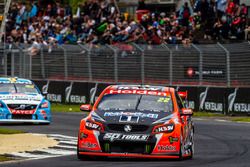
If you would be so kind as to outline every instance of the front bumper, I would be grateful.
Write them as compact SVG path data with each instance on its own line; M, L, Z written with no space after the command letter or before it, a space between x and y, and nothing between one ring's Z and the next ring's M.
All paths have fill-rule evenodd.
M157 159L177 159L180 157L177 155L154 155L152 154L148 155L133 153L109 153L93 152L81 152L80 150L79 154L85 156L83 155L90 156L95 156L108 157L112 157L123 158L121 157L128 158L140 158Z
M48 124L51 122L47 120L28 120L22 119L24 120L20 119L15 120L13 119L0 119L0 124L12 124L27 123L42 124Z

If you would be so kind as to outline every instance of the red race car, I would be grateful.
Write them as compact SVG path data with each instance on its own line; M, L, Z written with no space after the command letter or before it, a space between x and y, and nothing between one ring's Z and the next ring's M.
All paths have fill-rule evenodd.
M145 158L176 158L180 159L193 157L194 149L194 128L192 118L193 111L184 107L182 99L174 88L155 86L131 85L117 85L113 86L108 86L101 94L93 106L89 105L82 105L80 110L91 111L87 117L81 120L78 136L77 155L79 159L86 159L98 156L109 157L122 157ZM181 96L187 96L186 92L182 92Z

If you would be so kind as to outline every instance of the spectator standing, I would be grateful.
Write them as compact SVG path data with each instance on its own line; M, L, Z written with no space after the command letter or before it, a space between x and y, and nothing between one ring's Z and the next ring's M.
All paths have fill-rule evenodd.
M216 11L215 2L212 0L211 0L209 4L209 5L206 18L207 18L205 24L205 34L204 38L207 39L211 39L212 35L213 24L215 23L216 17Z
M32 18L36 16L38 12L38 9L35 3L33 1L32 6L29 17Z
M191 11L189 7L187 2L185 2L183 6L180 10L180 11L179 15L182 23L182 26L184 26L188 27L189 25L189 19L191 15Z
M146 7L145 0L139 0L138 3L137 11L138 10L146 10L147 8Z
M220 18L224 15L225 15L225 13L227 5L227 0L216 0L217 8L217 17Z
M201 0L200 8L201 16L201 21L205 23L207 21L208 15L209 4L207 0Z

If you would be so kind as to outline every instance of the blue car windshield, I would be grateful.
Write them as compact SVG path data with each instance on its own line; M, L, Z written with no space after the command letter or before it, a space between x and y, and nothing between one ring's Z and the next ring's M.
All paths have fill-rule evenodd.
M39 92L35 86L36 85L30 84L22 84L16 83L18 84L14 83L4 83L0 84L0 93L18 93L33 94L38 94Z
M128 94L109 94L104 96L98 105L97 109L100 110L135 110L146 111L165 112L172 112L173 110L173 105L172 101L171 96L164 96L148 95Z

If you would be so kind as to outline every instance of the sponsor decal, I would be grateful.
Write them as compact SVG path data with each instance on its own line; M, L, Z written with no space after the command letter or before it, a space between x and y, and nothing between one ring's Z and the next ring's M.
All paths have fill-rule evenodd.
M186 105L188 106L186 107L194 110L195 108L195 102L193 101L187 101Z
M166 92L156 91L140 90L110 90L105 94L133 94L146 95L150 95L165 96L170 96L170 94Z
M133 116L129 115L131 116L123 115L121 116L120 117L119 122L130 122L137 123L139 121L139 117L137 116Z
M69 99L71 94L73 83L72 81L70 84L70 86L68 86L65 90L65 100L68 104L70 102Z
M94 103L96 100L97 99L95 95L96 95L98 84L97 82L95 85L95 87L91 88L90 91L90 104L94 104Z
M32 82L30 81L21 81L19 80L14 82L14 80L8 80L10 81L4 80L0 80L0 83L11 83L24 84L32 84Z
M176 137L174 137L170 136L169 139L170 144L175 143L173 142L178 142L179 139Z
M105 111L104 116L110 117L119 116L132 116L144 118L147 117L147 118L151 118L155 119L158 118L158 114L150 114L152 113L147 114L140 112L106 112Z
M170 125L166 125L160 126L155 128L154 131L156 133L160 133L165 132L169 133L173 131L174 129L174 124L168 124Z
M70 95L70 101L68 102L73 103L84 103L85 105L86 101L86 96L72 95Z
M80 103L84 103L85 105L86 101L86 96L84 95L78 95L81 94L81 91L80 93L78 89L77 92L72 90L76 90L78 88L77 86L79 85L75 85L78 83L71 82L69 86L67 88L66 86L65 93L65 102L68 103L75 103L79 104Z
M218 111L222 112L223 110L223 104L221 103L209 102L205 102L205 110L212 111Z
M216 66L212 66L208 67L204 67L202 71L202 74L203 78L207 78L216 77L225 78L225 70L224 68L220 68ZM199 68L197 67L186 67L185 74L186 77L189 78L198 78L200 74Z
M60 94L47 94L47 99L52 102L57 102L61 103L62 101L62 95Z
M124 131L127 132L131 132L132 130L132 126L128 125L125 125L124 127Z
M157 145L158 151L176 151L176 146L168 145L159 145L158 147Z
M163 89L160 87L146 87L148 86L143 87L131 86L118 86L117 89L120 90L146 90L155 91L159 91Z
M116 133L106 133L103 138L104 140L108 140L112 142L113 141L117 140L126 141L147 141L149 137L149 135L135 134L129 134L131 135Z
M92 148L96 148L97 146L97 144L96 143L84 142L82 143L82 147Z
M45 110L40 110L40 114L42 115L44 119L47 118L47 115Z
M16 110L14 109L10 111L12 112L10 113L15 114L21 114L25 115L34 114L35 110Z
M36 101L40 101L41 99L41 97L39 96L32 96L18 95L0 95L0 99L3 100L23 100Z
M43 85L42 88L42 92L48 92L48 88L49 88L50 81L47 81L46 85Z
M248 103L235 103L234 106L234 111L237 112L250 112L250 104Z
M231 112L233 111L233 108L236 97L237 96L238 88L235 88L234 92L232 93L228 96L228 111Z
M87 121L85 125L87 128L94 129L99 129L100 127L100 125Z
M205 91L200 94L200 104L199 108L200 110L204 110L204 105L207 95L209 88L207 87Z

